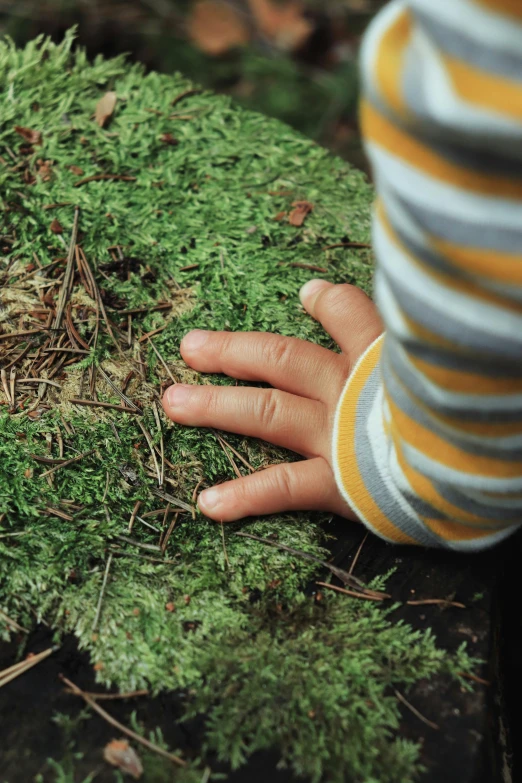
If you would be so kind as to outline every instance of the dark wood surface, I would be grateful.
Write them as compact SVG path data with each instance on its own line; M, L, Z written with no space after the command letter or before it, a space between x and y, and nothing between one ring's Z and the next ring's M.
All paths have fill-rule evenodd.
M422 762L427 770L422 779L425 783L505 783L517 780L518 771L510 752L520 692L520 623L516 601L509 602L516 585L520 537L498 549L478 556L391 547L369 535L359 559L356 573L365 580L394 566L398 567L388 586L395 599L404 600L440 597L465 603L466 609L436 606L402 606L392 615L395 621L404 620L416 628L432 628L440 645L453 650L465 640L471 653L486 663L475 672L492 683L488 686L476 684L471 693L442 677L420 683L407 697L422 714L440 726L438 731L426 726L406 708L402 708L401 736L422 742ZM64 694L58 675L63 672L86 690L97 689L87 655L78 652L74 639L68 637L53 656L0 690L0 783L30 783L37 773L44 770L47 757L58 759L65 753L63 732L50 720L55 711L76 715L81 707L77 699ZM180 703L172 695L110 703L110 712L125 723L134 709L142 722L151 728L159 725L171 747L183 748L189 755L196 754L202 737L201 724L179 725ZM79 776L98 769L97 783L114 780L101 761L101 748L116 735L114 730L95 715L84 725L76 747L86 755L77 768ZM246 767L229 775L231 783L254 783L269 780L273 783L292 783L290 772L276 769L277 755L257 754ZM341 521L336 525L338 538L331 548L335 564L348 568L363 535L361 528ZM38 651L50 645L51 632L43 626L32 632L27 642L27 650ZM0 645L0 670L15 661L15 643ZM211 760L214 769L224 769Z

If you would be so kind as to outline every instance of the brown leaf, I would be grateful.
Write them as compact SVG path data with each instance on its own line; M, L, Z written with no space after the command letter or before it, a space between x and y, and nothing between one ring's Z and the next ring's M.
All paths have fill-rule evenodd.
M38 167L37 172L42 181L49 181L52 176L52 161L39 159L37 162Z
M303 4L297 0L286 0L282 2L275 2L271 0L249 0L249 4L255 20L261 33L269 39L279 48L286 51L294 51L300 48L310 36L314 29L311 21L305 18Z
M21 126L15 126L15 131L21 136L29 143L38 145L42 143L42 132Z
M52 232L56 234L62 234L63 232L63 228L57 218L54 218L51 223L49 227Z
M179 144L179 141L175 138L174 138L172 134L168 132L164 133L163 133L160 139L163 143L170 145L175 146Z
M98 102L95 111L95 120L100 127L103 128L114 113L117 100L117 96L115 92L109 90Z
M289 215L288 222L292 225L297 227L302 226L307 215L313 210L313 206L310 202L304 201L297 201L292 203L292 205L294 208Z
M105 761L127 773L136 779L139 779L143 773L143 768L139 757L135 750L129 745L128 741L124 739L118 740L114 739L106 745L104 749L103 754Z
M84 174L84 170L78 166L74 165L68 166L70 171L77 176L81 176Z
M278 221L278 222L282 220L286 217L286 211L283 210L276 214L273 219L274 221Z
M188 21L188 32L190 37L199 49L210 55L217 56L222 55L232 48L246 44L250 38L248 26L239 14L233 7L218 0L200 0L194 6Z

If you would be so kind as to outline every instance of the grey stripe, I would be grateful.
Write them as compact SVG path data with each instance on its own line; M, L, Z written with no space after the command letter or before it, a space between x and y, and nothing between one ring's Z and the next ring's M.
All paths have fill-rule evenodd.
M427 387L409 367L394 339L388 334L385 341L385 346L383 350L383 357L389 362L394 374L399 378L404 387L410 390L412 394L429 408L442 415L457 417L464 422L508 423L522 421L522 410L505 410L501 408L493 411L474 408L470 409L470 400L456 401L452 404L444 404L438 400L434 400Z
M489 506L477 502L467 496L448 484L441 482L434 482L435 489L445 500L462 509L468 512L499 523L514 522L520 522L522 519L522 500L519 508L511 508L511 509Z
M466 247L477 247L483 249L516 254L520 254L522 263L522 204L520 212L520 229L509 229L505 227L500 227L493 223L487 222L486 215L483 223L467 222L456 218L449 212L437 212L424 208L414 201L406 202L395 194L395 196L402 206L424 231L449 242Z
M385 351L386 355L381 362L383 380L387 391L393 401L402 411L416 422L443 440L473 457L475 456L484 457L510 462L514 460L522 460L522 449L520 445L510 448L491 439L485 439L481 442L470 441L444 429L419 406L415 402L406 391L403 379L399 380L390 360L389 352ZM406 387L411 389L411 385Z
M514 379L522 378L522 363L516 364L503 361L495 361L495 357L484 358L456 352L452 353L447 349L412 340L402 340L402 344L410 354L435 366L464 373L477 374L490 378Z
M377 291L380 276L384 277L401 308L412 320L436 334L460 346L477 351L482 355L488 351L495 356L502 356L519 361L522 359L522 333L517 337L500 337L489 330L486 322L481 329L477 325L473 328L468 324L463 324L457 315L453 317L439 311L424 300L420 301L413 297L410 291L406 290L387 274L386 268L381 265L376 275Z
M442 52L455 57L469 65L476 67L481 70L518 82L522 87L522 56L490 47L485 46L480 42L468 36L465 30L458 30L416 9L413 13L423 29L435 43Z
M423 526L421 527L403 513L402 509L395 499L389 492L385 484L381 479L376 465L373 458L372 450L367 433L367 423L370 410L381 384L380 369L378 365L372 372L359 396L356 412L355 433L357 465L367 490L384 516L392 520L394 524L409 536L425 546L441 546L440 539Z

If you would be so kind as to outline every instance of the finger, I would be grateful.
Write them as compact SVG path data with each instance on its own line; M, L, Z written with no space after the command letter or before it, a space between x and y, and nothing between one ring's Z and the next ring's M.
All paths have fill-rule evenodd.
M279 389L313 399L324 400L338 393L337 387L345 376L344 363L339 356L326 349L303 340L267 333L247 333L213 332L196 330L186 335L181 342L181 354L188 365L201 372L225 374L243 380L266 382Z
M237 520L244 517L286 512L292 510L322 510L339 514L348 518L356 518L339 496L331 469L322 457L294 463L277 465L244 477L211 488L201 493L198 500L199 509L207 516L214 520L227 522Z
M184 425L211 427L263 439L306 456L314 456L321 453L329 453L329 431L326 407L320 403L273 389L265 389L242 387L194 386L175 384L166 391L163 401L165 412L173 420Z
M383 325L376 307L362 290L348 284L334 285L323 280L311 280L301 289L300 296L303 305L314 318L318 320L339 345L344 353L351 359L357 358L383 331Z

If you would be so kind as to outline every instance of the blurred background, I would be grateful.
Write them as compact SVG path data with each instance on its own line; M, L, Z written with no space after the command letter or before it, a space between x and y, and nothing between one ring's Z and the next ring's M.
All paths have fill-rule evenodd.
M108 56L122 53L152 69L167 73L179 71L208 88L231 95L244 106L281 119L360 168L367 170L357 126L358 69L357 60L361 34L385 0L0 0L0 35L10 35L19 46L43 32L58 41L69 27L77 25L79 43L85 47L91 57L99 53Z

